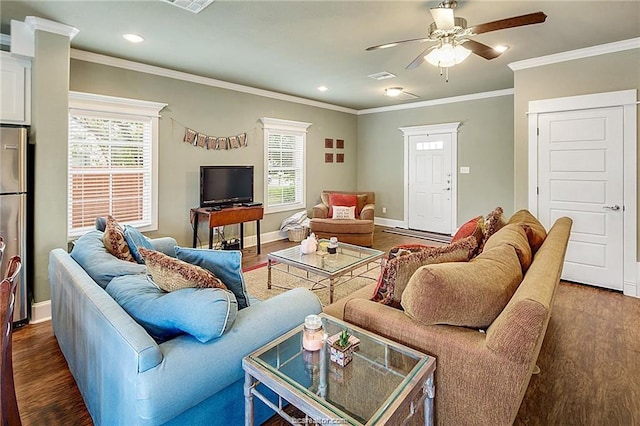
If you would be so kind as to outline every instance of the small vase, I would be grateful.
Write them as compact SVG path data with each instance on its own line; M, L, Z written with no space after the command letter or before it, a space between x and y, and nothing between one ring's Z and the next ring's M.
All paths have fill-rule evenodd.
M342 347L335 341L330 347L330 360L335 363L342 367L346 366L353 359L354 345L350 342L346 347Z

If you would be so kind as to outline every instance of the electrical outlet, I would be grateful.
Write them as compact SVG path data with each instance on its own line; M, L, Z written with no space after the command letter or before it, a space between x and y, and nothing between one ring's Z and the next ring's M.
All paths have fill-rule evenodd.
M460 167L460 174L469 174L470 172L470 167Z
M386 207L382 207L382 213L385 214L386 214L387 210Z

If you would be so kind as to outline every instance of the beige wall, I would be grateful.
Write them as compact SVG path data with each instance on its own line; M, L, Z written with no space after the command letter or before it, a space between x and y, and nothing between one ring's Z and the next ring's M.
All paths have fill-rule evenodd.
M35 56L32 67L32 120L30 141L35 144L34 223L34 252L30 267L34 267L34 297L36 302L48 300L50 296L48 277L48 255L53 248L66 247L67 177L68 110L69 52L69 37L36 30L35 37Z
M528 194L527 189L528 169L527 160L528 139L527 118L526 114L529 101L631 89L640 89L640 49L626 51L521 70L515 72L515 100L514 104L515 120L515 198L516 208L526 208ZM640 110L638 123L640 124Z
M404 220L404 139L399 127L461 122L458 134L458 166L470 166L470 174L458 174L458 225L475 216L489 213L495 206L502 206L507 214L512 214L513 208L513 96L502 96L491 98L411 109L362 115L358 116L358 170L357 183L358 189L376 191L376 216L400 221ZM387 214L382 214L382 207L387 207Z
M169 235L175 237L181 245L190 245L192 233L189 221L189 209L199 204L199 165L234 164L255 165L255 199L263 202L264 171L261 118L268 117L314 123L308 128L306 157L307 171L307 203L308 211L319 199L320 191L326 187L355 189L356 141L356 115L288 102L117 68L72 59L70 90L168 103L161 113L159 148L159 230L149 236ZM248 136L248 147L225 151L207 150L182 143L185 126L209 135L230 136L245 132ZM345 139L345 164L324 164L324 137ZM295 211L266 215L261 225L261 233L278 230L282 220ZM245 224L245 235L255 235L255 225ZM207 234L204 228L198 233L203 240Z

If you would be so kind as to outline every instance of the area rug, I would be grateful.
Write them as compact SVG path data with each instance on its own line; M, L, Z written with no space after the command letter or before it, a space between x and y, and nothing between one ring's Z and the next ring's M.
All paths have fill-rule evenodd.
M329 304L329 280L324 281L320 285L316 285L304 279L306 276L305 272L294 268L289 268L290 274L272 267L272 288L267 290L267 282L268 270L265 264L264 266L249 270L243 273L248 293L253 296L261 300L267 299L282 293L292 288L303 287L310 289L317 295L324 307ZM354 275L362 275L351 278L349 275L342 277L334 283L334 302L372 283L375 283L380 273L380 266L376 264L369 264L370 271L366 271L366 265L354 271ZM317 280L319 277L315 275L309 275L310 279ZM277 268L282 268L287 266L277 264ZM321 288L325 283L327 288Z
M441 243L448 244L450 243L452 238L450 235L434 233L431 232L414 230L401 228L385 228L383 232L418 238L424 239Z

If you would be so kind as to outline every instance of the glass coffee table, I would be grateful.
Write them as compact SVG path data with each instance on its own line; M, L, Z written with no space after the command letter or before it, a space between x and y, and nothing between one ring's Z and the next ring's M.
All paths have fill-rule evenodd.
M433 425L434 375L437 362L434 358L321 313L325 332L330 336L347 328L352 335L360 339L360 344L350 363L343 367L331 361L326 343L319 351L310 352L302 348L303 325L297 327L251 354L243 359L243 368L245 372L245 425L253 425L253 398L257 397L291 424L330 424L373 425L418 423ZM306 417L298 419L283 411L287 402L302 411ZM261 391L258 384L263 384L276 394L277 398L268 399Z
M329 287L329 303L333 303L334 287L340 278L347 278L340 282L344 282L366 273L370 270L369 265L373 263L378 266L385 253L378 250L340 242L336 253L330 254L320 249L312 254L302 254L299 245L268 254L268 269L267 288L271 289L273 285L272 280L272 267L300 278L314 283L312 290ZM304 271L304 276L291 272L290 267ZM366 265L360 273L354 275L354 271ZM328 240L319 240L319 246L328 243ZM283 267L275 266L282 263Z

